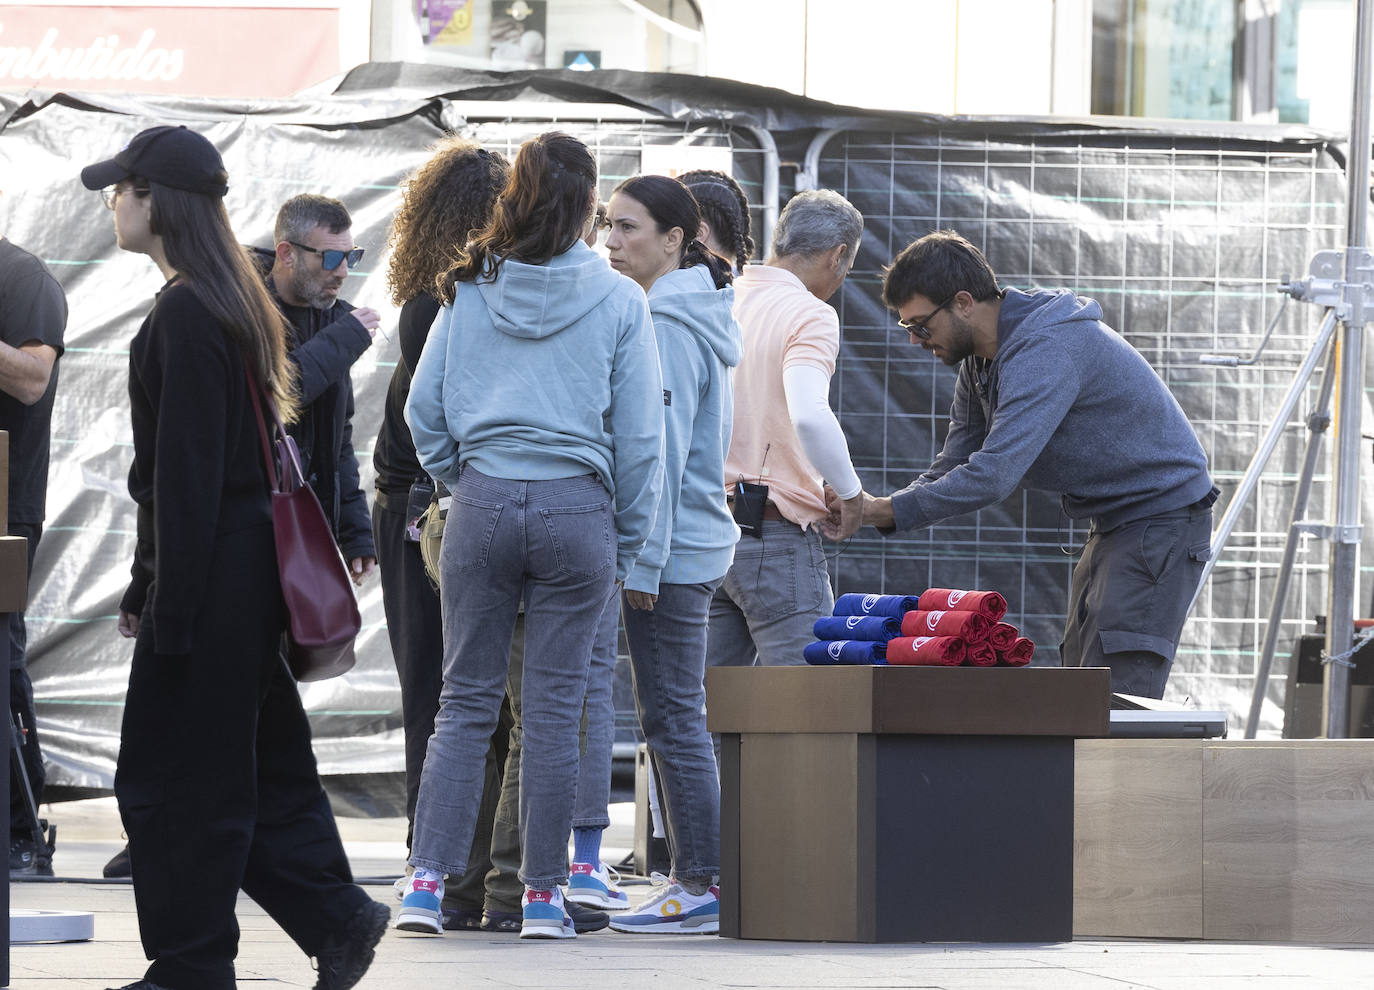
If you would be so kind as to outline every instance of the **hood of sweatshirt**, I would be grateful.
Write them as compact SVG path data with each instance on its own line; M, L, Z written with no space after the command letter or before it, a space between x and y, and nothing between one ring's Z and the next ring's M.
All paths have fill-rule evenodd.
M732 286L717 290L709 270L705 265L697 265L690 268L674 270L656 280L648 293L650 309L654 316L672 319L702 339L722 363L733 368L739 364L742 352L740 331L732 313L735 292Z
M510 260L502 262L494 279L478 280L477 288L487 306L496 329L511 336L529 339L552 337L589 313L613 291L622 277L611 268L607 261L582 242L577 240L571 248L541 266Z
M1102 309L1096 301L1079 297L1068 289L1031 293L1026 293L1013 288L1005 291L999 315L999 353L1003 353L1004 345L1017 334L1036 330L1047 325L1057 325L1080 320L1096 323L1102 320Z

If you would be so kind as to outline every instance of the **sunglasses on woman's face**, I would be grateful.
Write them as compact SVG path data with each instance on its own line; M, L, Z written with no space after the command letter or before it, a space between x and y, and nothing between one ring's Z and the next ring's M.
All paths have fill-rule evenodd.
M357 246L348 251L333 249L320 250L297 242L287 242L300 249L321 256L323 270L332 271L336 269L346 260L348 269L355 268L363 256L365 250Z

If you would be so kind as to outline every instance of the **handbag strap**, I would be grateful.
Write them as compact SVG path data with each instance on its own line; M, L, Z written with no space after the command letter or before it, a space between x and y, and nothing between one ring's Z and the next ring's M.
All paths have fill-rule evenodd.
M249 385L250 401L255 415L264 463L271 488L275 491L279 490L278 477L272 456L261 406L263 399L256 380L245 357L244 364L245 376Z
M303 471L295 443L286 430L275 404L260 387L245 358L244 367L257 424L261 447L268 477L274 491L287 493L305 485ZM274 423L274 433L280 466L280 476L277 470L278 462L272 456L272 445L269 441L262 409L263 404L270 410Z

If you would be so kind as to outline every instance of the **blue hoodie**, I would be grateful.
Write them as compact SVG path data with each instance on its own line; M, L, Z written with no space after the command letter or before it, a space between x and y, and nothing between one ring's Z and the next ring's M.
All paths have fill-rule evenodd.
M1090 520L1094 530L1109 530L1131 521L1182 508L1206 497L1213 487L1204 452L1180 405L1141 354L1103 322L1099 304L1065 290L1027 293L1008 289L999 312L997 353L990 363L974 357L961 361L946 443L931 467L908 487L892 496L896 530L918 528L1004 500L1020 486L1057 493L1068 518Z
M740 533L724 501L724 462L732 431L733 392L732 371L741 358L741 334L732 314L734 288L716 289L709 270L701 265L673 271L655 280L647 296L653 318L664 388L665 442L664 493L651 536L625 587L656 594L661 583L692 584L717 580L728 571Z
M618 546L617 579L626 578L652 527L662 486L663 399L652 325L642 290L580 241L542 266L505 260L494 279L459 283L454 304L443 308L436 318L415 371L405 411L421 465L434 477L453 488L464 463L494 477L517 480L550 480L595 472L614 497Z

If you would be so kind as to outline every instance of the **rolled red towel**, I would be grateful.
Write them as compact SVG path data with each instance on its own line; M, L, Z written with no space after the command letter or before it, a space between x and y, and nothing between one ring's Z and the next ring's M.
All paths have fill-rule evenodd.
M1030 639L1022 637L1016 639L1012 646L1007 650L998 652L997 656L999 665L1012 666L1023 666L1029 664L1034 655L1035 645Z
M1004 622L998 622L993 627L987 639L995 650L1004 651L1009 650L1019 636L1019 630L1014 625Z
M962 639L965 643L970 645L986 640L994 627L993 621L978 612L964 611L938 611L908 611L902 618L901 635L914 637L927 636L950 636Z
M965 659L967 648L962 640L952 637L899 637L887 643L887 661L889 665L937 665L958 666Z
M978 612L994 622L1000 621L1007 612L1006 600L999 593L991 591L976 591L945 589L929 589L919 597L918 609L925 611L948 610Z
M991 644L987 642L968 644L966 662L969 666L981 667L993 666L997 664L997 655Z

